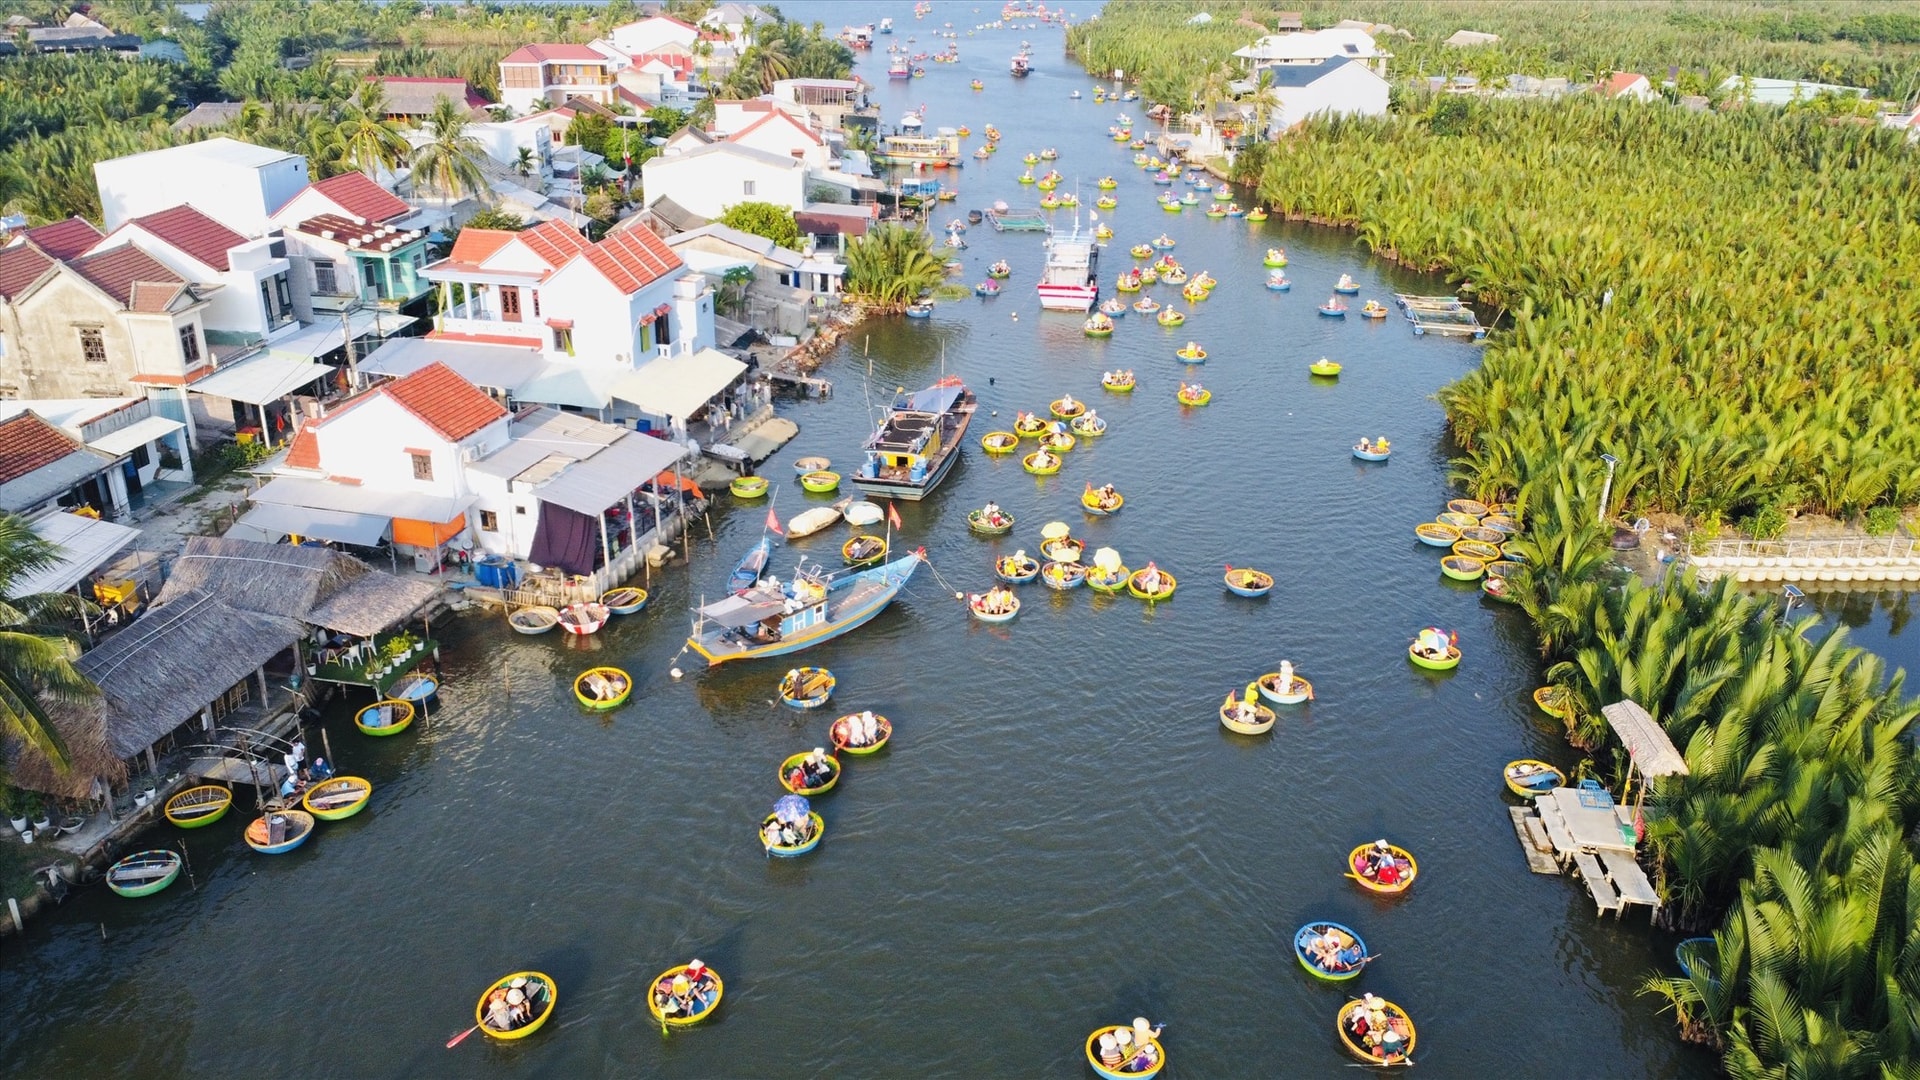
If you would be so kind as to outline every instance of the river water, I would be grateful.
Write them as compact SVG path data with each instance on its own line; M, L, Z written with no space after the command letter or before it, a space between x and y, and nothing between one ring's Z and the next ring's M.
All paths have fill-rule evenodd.
M1288 947L1298 924L1327 917L1356 927L1379 958L1355 984L1404 1004L1418 1021L1421 1074L1462 1078L1511 1072L1516 1041L1530 1074L1704 1076L1711 1066L1634 987L1670 961L1672 942L1637 918L1600 920L1575 881L1528 874L1510 829L1498 769L1516 756L1572 761L1527 698L1539 678L1523 618L1445 582L1409 530L1441 508L1447 447L1434 391L1476 364L1475 345L1413 337L1405 321L1322 320L1313 310L1342 271L1364 282L1359 300L1442 284L1369 261L1346 233L1160 213L1146 178L1104 134L1117 109L1066 96L1091 89L1045 30L967 36L959 4L917 24L906 5L869 9L921 37L942 17L961 23L964 62L888 87L881 56L861 60L889 117L926 101L932 126L995 123L1007 133L1001 160L961 170L953 210L1038 197L1016 186L1020 153L1052 144L1089 205L1101 174L1122 179L1104 282L1129 263L1123 247L1168 230L1181 260L1223 282L1181 331L1127 316L1111 341L1085 340L1076 316L1040 313L1032 288L1043 258L1038 236L970 230L966 283L1003 255L1016 267L1004 297L943 304L933 320L870 322L825 369L836 396L788 407L803 434L768 466L783 521L815 501L791 482L793 457L820 453L851 469L875 402L956 372L980 395L974 438L1067 391L1094 402L1113 428L1043 481L973 447L933 499L902 507L902 545L925 545L932 563L875 623L805 655L840 676L833 708L803 715L773 704L779 660L705 671L681 651L689 605L720 592L729 566L760 534L765 509L720 495L690 554L655 578L652 605L586 642L513 636L498 616L466 615L443 629L448 684L431 724L390 740L360 738L340 711L327 724L341 766L378 784L370 810L282 858L255 856L241 842L244 813L199 833L154 832L154 844L187 842L194 882L136 902L91 889L39 921L0 960L14 1019L0 1034L8 1075L266 1075L1089 1076L1080 1047L1091 1028L1144 1015L1165 1023L1171 1077L1326 1075L1343 1071L1332 1020L1348 993L1307 978ZM1169 604L1027 588L1019 619L1000 629L972 623L950 590L984 588L995 553L1037 548L1041 524L1058 519L1137 566L1152 558L1182 581ZM894 718L894 742L817 801L829 834L806 859L767 860L754 837L784 755L823 743L831 715L866 707ZM548 1028L523 1044L443 1043L466 1026L487 980L522 967L556 976L562 1003ZM1316 684L1319 699L1253 740L1220 729L1218 701L1285 656ZM701 1027L663 1038L642 1004L651 975L698 955L726 978L725 1004ZM1414 850L1422 875L1409 897L1377 903L1341 877L1346 850L1383 835ZM568 682L588 662L625 665L641 683L631 703L604 717L574 707ZM1410 636L1427 623L1456 629L1467 659L1453 674L1421 673L1403 655ZM1181 410L1172 350L1191 337L1208 348L1209 408ZM1220 588L1224 563L1264 567L1280 582L1270 599L1243 601ZM1018 516L1017 534L998 542L969 535L963 514L991 498ZM1119 485L1128 504L1115 518L1086 520L1075 506L1085 481ZM798 555L834 562L845 527L777 549L782 577ZM1293 293L1265 292L1259 256L1270 243L1288 249ZM1363 466L1347 450L1359 435L1391 437L1393 461ZM1022 35L1036 42L1036 75L1012 81L1005 63ZM1138 373L1135 395L1103 395L1098 372L1121 365ZM1324 354L1348 365L1338 382L1310 381L1305 365ZM841 7L788 14L846 21Z

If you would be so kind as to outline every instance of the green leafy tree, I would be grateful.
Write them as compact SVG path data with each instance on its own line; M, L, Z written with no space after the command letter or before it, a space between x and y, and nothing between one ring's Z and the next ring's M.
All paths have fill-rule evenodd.
M504 209L490 207L481 209L465 222L465 227L505 231L519 231L526 228L530 222L520 216Z
M364 82L353 99L343 107L336 131L345 151L345 158L371 177L383 170L392 171L409 155L410 148L397 123L387 119L387 95L382 83Z
M784 247L794 250L801 250L800 234L793 212L785 207L762 201L748 201L726 207L718 220L721 224L769 239Z
M23 578L56 565L60 559L60 549L37 535L23 516L0 513L0 732L19 738L63 770L69 762L68 752L45 708L48 701L79 701L98 693L96 688L75 667L78 647L59 624L59 619L81 616L87 605L70 594L19 594L16 589Z
M855 240L847 248L845 290L853 298L870 304L881 310L901 310L910 302L937 286L943 280L943 262L934 251L931 238L924 232L896 223L886 223Z
M467 114L449 98L441 96L422 125L430 140L415 150L412 163L416 183L439 192L450 201L468 193L485 199L489 192L480 163L487 153L480 141L466 132Z

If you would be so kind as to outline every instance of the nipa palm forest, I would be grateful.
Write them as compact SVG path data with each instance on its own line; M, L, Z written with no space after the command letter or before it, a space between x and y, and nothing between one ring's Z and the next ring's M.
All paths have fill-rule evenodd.
M1467 495L1519 502L1529 527L1521 602L1534 624L1548 678L1572 700L1566 734L1618 788L1628 761L1600 718L1600 706L1629 697L1647 708L1684 753L1691 775L1657 780L1644 816L1669 928L1714 935L1718 950L1686 979L1650 974L1643 989L1672 1010L1684 1037L1716 1048L1735 1077L1920 1076L1920 774L1911 745L1920 706L1878 659L1837 631L1816 638L1725 580L1706 588L1684 573L1652 586L1613 569L1609 526L1594 523L1604 452L1619 458L1607 515L1669 514L1709 533L1735 521L1761 531L1796 511L1847 517L1920 503L1920 219L1920 147L1830 101L1782 110L1740 105L1703 112L1580 96L1550 103L1397 92L1387 118L1311 124L1235 162L1264 204L1292 218L1348 228L1382 258L1449 275L1464 293L1503 316L1479 369L1440 393L1458 454L1452 476ZM1758 74L1814 76L1846 55L1878 92L1912 94L1919 67L1911 50L1867 54L1843 36L1920 41L1920 20L1868 6L1623 6L1609 35L1568 33L1550 52L1577 69L1667 71L1660 49L1679 18L1778 20L1783 40L1750 42L1731 58L1777 65ZM1248 8L1215 9L1212 23L1190 27L1186 9L1115 7L1071 39L1091 70L1120 69L1196 105L1225 92L1217 64L1257 33ZM1436 18L1431 5L1373 4L1321 17ZM1454 5L1447 23L1506 33L1460 14L1493 12L1489 5ZM1508 12L1520 53L1540 15ZM1442 55L1393 41L1402 54ZM1793 38L1795 13L1813 20Z

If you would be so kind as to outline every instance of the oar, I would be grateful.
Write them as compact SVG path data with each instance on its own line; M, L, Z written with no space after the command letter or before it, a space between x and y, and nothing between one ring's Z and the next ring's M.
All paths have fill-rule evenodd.
M446 1043L446 1047L450 1049L457 1045L479 1029L480 1024L477 1024L469 1028L452 1038Z

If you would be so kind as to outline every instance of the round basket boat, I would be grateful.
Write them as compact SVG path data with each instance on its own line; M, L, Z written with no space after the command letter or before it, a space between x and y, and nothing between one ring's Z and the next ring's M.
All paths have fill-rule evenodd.
M790 792L805 796L815 796L831 790L836 786L841 775L841 766L837 758L832 755L824 755L824 763L828 770L828 777L823 783L810 788L797 786L791 775L797 772L801 763L810 756L811 751L804 751L793 755L783 761L779 771L780 783Z
M1126 1026L1117 1025L1098 1028L1087 1039L1085 1051L1088 1062L1094 1073L1105 1080L1144 1080L1157 1075L1165 1066L1167 1057L1159 1039L1151 1039L1151 1063L1140 1069L1126 1068L1132 1062L1126 1059L1114 1066L1103 1064L1099 1056L1099 1041L1101 1036L1126 1032L1129 1039L1133 1038L1133 1028Z
M529 636L543 634L552 630L559 624L559 610L549 606L537 605L520 609L512 613L509 617L510 626L518 633Z
M873 742L854 745L849 741L852 734L851 725L858 722L864 727L862 714L850 714L839 718L829 727L829 739L836 752L857 756L870 755L882 749L890 740L892 729L890 721L884 716L875 715L875 736Z
M1451 512L1471 515L1478 519L1489 515L1489 507L1484 503L1471 499L1462 498L1451 500L1447 503L1447 510Z
M970 594L967 601L970 610L975 618L983 623L996 624L1010 622L1020 611L1020 602L1018 596L1009 596L1003 611L988 611L986 605L986 598L984 594Z
M1507 763L1502 775L1508 789L1522 798L1534 798L1565 784L1565 774L1548 763L1532 759L1521 759Z
M1050 432L1040 436L1039 442L1042 449L1054 454L1063 454L1072 450L1077 444L1077 438L1069 432Z
M765 832L766 826L775 822L776 816L772 814L763 819L759 835L764 848L768 855L778 857L792 857L805 854L815 849L823 838L825 829L824 821L819 813L810 811L807 816L809 831L808 838L795 845L777 845L768 842Z
M828 668L821 667L803 667L788 670L778 686L778 694L782 702L792 708L804 710L820 707L828 701L837 684L837 679Z
M178 852L162 849L154 849L131 854L115 862L106 873L105 880L111 890L121 897L138 898L155 894L171 885L179 877L184 859Z
M806 491L816 493L830 493L838 488L841 478L839 473L828 470L821 470L802 475L799 482Z
M713 980L710 992L704 995L688 993L683 997L673 992L678 988L675 980L684 985L688 965L677 965L656 977L648 994L648 1007L655 1020L663 1024L678 1027L692 1026L707 1018L716 1009L724 994L724 983L720 976L709 967L705 974ZM663 992L675 1005L673 1012L668 1012L661 1003Z
M1566 720L1572 710L1569 696L1564 688L1550 685L1537 688L1532 693L1532 699L1538 708L1550 716Z
M983 507L972 511L967 516L969 528L976 533L988 536L1003 535L1011 531L1015 523L1014 516L1003 511L990 521L986 511Z
M1406 892L1418 877L1418 863L1407 850L1396 845L1389 844L1387 850L1393 861L1394 870L1392 882L1380 882L1377 875L1369 876L1366 871L1366 857L1373 844L1361 844L1350 851L1347 863L1347 875L1367 891L1384 895L1395 895Z
M1088 414L1076 418L1069 423L1069 430L1076 435L1089 438L1101 436L1107 431L1108 424L1104 418Z
M355 725L364 734L383 737L395 735L407 729L415 718L415 708L410 702L394 699L384 699L361 709L355 715Z
M1169 599L1173 594L1177 586L1177 581L1172 573L1165 571L1158 571L1160 579L1158 590L1148 591L1142 585L1143 578L1149 571L1144 568L1132 573L1128 579L1128 592L1136 598L1151 601L1161 601Z
M828 470L831 460L822 456L807 456L796 460L793 464L796 474L803 476L809 473Z
M1129 376L1109 372L1102 375L1102 384L1105 389L1117 393L1130 393L1134 390L1136 382Z
M619 616L631 615L643 609L648 599L649 594L646 589L630 586L622 586L603 593L599 602L606 606L612 615Z
M1181 312L1169 307L1161 310L1156 316L1157 323L1164 327L1177 327L1183 324L1186 316Z
M1283 268L1289 263L1283 250L1269 248L1261 265L1267 268Z
M1462 539L1452 545L1452 554L1478 559L1481 563L1499 561L1502 551L1500 546L1479 541Z
M387 696L394 699L407 701L416 705L436 700L440 684L438 679L431 675L421 672L413 672L399 678L388 687Z
M1088 587L1099 593L1111 595L1124 591L1127 587L1131 572L1125 565L1116 565L1110 570L1104 570L1096 566L1088 571L1087 582Z
M1253 718L1243 720L1236 705L1222 704L1218 711L1221 724L1229 730L1243 735L1257 735L1269 732L1276 721L1276 713L1268 707L1255 703L1253 707Z
M1057 418L1070 420L1083 414L1086 409L1085 403L1067 398L1053 400L1049 406L1050 413Z
M1490 515L1480 520L1480 528L1501 534L1501 542L1511 539L1523 531L1515 519L1500 515Z
M1210 401L1212 396L1211 391L1203 388L1199 389L1197 395L1184 388L1177 392L1176 397L1180 404L1192 407L1206 406Z
M1461 529L1478 527L1479 521L1475 516L1448 511L1436 515L1436 522L1448 525L1456 529Z
M1526 552L1518 546L1518 541L1509 541L1500 545L1498 558L1524 565L1530 561Z
M982 447L988 454L1005 454L1013 452L1017 448L1019 441L1019 437L1011 432L996 431L989 433L982 437L981 442Z
M1209 354L1204 348L1188 348L1184 347L1175 351L1175 357L1189 364L1200 364L1206 361Z
M1464 581L1475 581L1482 577L1486 564L1484 560L1465 555L1454 554L1444 557L1441 561L1442 574L1449 579Z
M1049 421L1032 414L1024 414L1016 418L1013 426L1015 434L1021 438L1037 438L1047 432L1049 428Z
M1248 568L1234 568L1228 565L1224 577L1226 588L1235 595L1252 598L1266 596L1271 590L1274 584L1272 576L1263 572Z
M1357 1008L1365 1013L1365 1002L1359 999L1349 1001L1335 1016L1335 1028L1341 1043L1351 1054L1370 1065L1383 1066L1410 1064L1417 1033L1411 1019L1403 1009L1389 1001L1377 998L1387 1019L1387 1028L1393 1035L1394 1049L1389 1051L1371 1035L1364 1037L1357 1035L1347 1019Z
M1330 378L1338 376L1342 369L1342 364L1323 359L1309 365L1310 372L1313 376Z
M1480 589L1487 598L1501 603L1514 604L1520 601L1514 588L1507 579L1489 575L1481 580Z
M1323 921L1306 923L1296 931L1293 944L1296 956L1303 968L1317 978L1328 981L1346 981L1357 977L1370 959L1364 941L1350 928L1342 924ZM1337 949L1336 958L1338 966L1328 966L1314 947L1322 937L1331 937Z
M1426 522L1416 526L1415 530L1416 537L1421 543L1436 547L1449 548L1460 539L1459 530L1453 526L1435 522Z
M1089 487L1082 494L1080 501L1084 511L1092 516L1109 516L1120 511L1124 506L1126 497L1116 491L1113 495L1111 503L1105 502L1102 490Z
M1498 545L1510 538L1511 534L1501 530L1481 526L1461 528L1461 538L1478 542Z
M845 542L842 547L843 560L850 566L867 566L877 562L884 558L888 550L888 543L884 537L867 534L863 534L854 537Z
M1063 535L1058 537L1044 540L1039 548L1044 559L1062 563L1078 563L1085 550L1085 544L1077 539Z
M1449 646L1446 658L1438 659L1424 655L1417 651L1418 643L1414 642L1408 646L1408 658L1417 666L1431 670L1449 670L1457 667L1462 657L1462 651L1456 646Z
M476 1005L476 1025L487 1037L509 1041L523 1039L537 1031L548 1021L557 1005L557 985L550 976L534 971L520 971L503 977L490 984L480 997ZM487 1012L490 998L498 991L509 991L519 989L533 1009L526 1021L506 1029L496 1028L487 1022Z
M1062 460L1058 455L1036 452L1027 455L1022 459L1025 470L1032 474L1039 475L1053 475L1059 472Z
M1353 456L1359 460L1371 462L1383 462L1389 459L1391 451L1389 449L1363 448L1357 444L1352 449Z
M315 784L304 793L301 803L305 810L320 820L331 821L343 820L359 813L368 805L373 787L370 781L363 778L343 775L333 777Z
M1049 588L1059 591L1067 591L1085 584L1087 571L1085 567L1076 562L1049 561L1043 565L1041 573L1041 582Z
M1504 560L1498 560L1487 564L1486 571L1488 577L1504 579L1518 575L1524 568L1522 563Z
M624 670L609 666L600 666L587 669L574 679L573 690L579 703L587 709L598 711L610 710L624 703L629 697L633 688L633 680Z
M186 789L168 799L164 807L164 814L170 822L184 829L196 829L210 825L222 819L232 806L233 798L231 790L222 785L201 785Z
M1033 580L1039 575L1041 563L1024 553L1003 557L995 562L995 575L1002 581L1014 584L1023 584Z
M765 496L770 488L766 478L762 476L739 476L730 481L729 490L734 496L744 499L755 499Z
M1276 704L1285 705L1299 704L1311 700L1315 694L1311 683L1297 674L1293 675L1289 684L1285 688L1280 686L1280 672L1270 672L1259 677L1256 682L1260 696Z
M245 841L255 852L272 855L283 854L301 846L311 835L315 826L315 818L305 811L288 809L269 812L251 822L245 832ZM274 818L280 819L280 839L275 840Z

